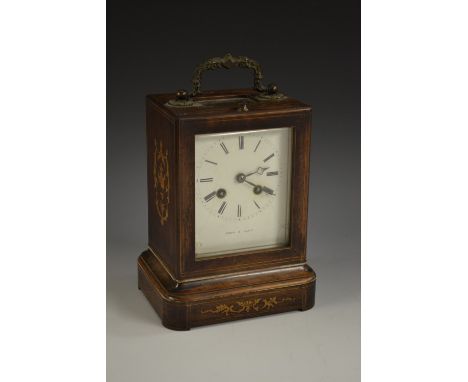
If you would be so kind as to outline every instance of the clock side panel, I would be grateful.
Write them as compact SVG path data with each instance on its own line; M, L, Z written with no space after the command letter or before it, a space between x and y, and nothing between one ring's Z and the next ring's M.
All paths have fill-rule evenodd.
M146 128L147 150L148 212L148 225L149 249L163 264L174 278L178 276L178 269L177 220L177 199L176 184L177 174L176 157L176 123L166 113L147 98L146 111L147 124Z

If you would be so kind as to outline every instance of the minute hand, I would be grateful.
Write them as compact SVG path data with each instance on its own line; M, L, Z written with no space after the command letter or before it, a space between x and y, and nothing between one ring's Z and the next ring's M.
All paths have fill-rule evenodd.
M265 186L263 186L262 189L265 193L267 193L271 195L275 195L274 192L275 191Z
M257 185L247 180L243 180L246 181L244 182L254 187L254 192L260 194L259 193L262 191L266 193L274 196L274 190L270 189L269 187ZM262 190L258 192L255 191L255 188L259 188Z

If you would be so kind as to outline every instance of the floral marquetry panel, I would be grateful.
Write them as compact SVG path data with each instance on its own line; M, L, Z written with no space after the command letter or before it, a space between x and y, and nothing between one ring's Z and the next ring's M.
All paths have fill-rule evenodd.
M213 309L202 310L201 313L204 314L210 314L215 313L223 314L227 316L237 313L242 313L244 312L269 310L275 308L279 304L291 301L295 301L295 298L291 297L285 297L278 299L276 296L268 298L258 298L246 300L238 301L234 304L229 305L225 304L219 304Z
M172 121L156 111L153 104L149 103L147 113L148 126L147 131L147 156L148 166L147 170L148 182L148 209L149 247L164 263L167 268L175 275L177 259L176 255L178 247L175 236L177 231L176 196L175 142L175 131Z
M194 321L198 324L202 324L206 321L222 321L248 317L293 310L301 308L304 295L302 288L294 288L282 293L252 296L247 298L231 299L217 303L205 304L198 306L193 306L191 310L194 315Z
M170 177L168 157L168 150L164 146L162 141L158 142L155 138L154 158L153 163L153 177L155 192L155 199L156 209L162 226L167 220L169 215L170 191Z

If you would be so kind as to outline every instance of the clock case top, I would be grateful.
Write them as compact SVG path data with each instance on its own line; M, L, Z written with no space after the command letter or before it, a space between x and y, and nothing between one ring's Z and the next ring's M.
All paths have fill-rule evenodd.
M254 89L230 89L204 92L194 98L198 105L193 107L175 107L168 104L174 98L174 94L147 95L147 135L149 242L149 250L172 279L179 282L240 272L303 264L306 259L309 166L311 126L311 106L289 97L279 100L257 100L258 91ZM199 134L270 129L281 127L293 127L293 139L291 190L290 243L288 247L257 250L200 259L195 259L195 165L194 161L195 135Z

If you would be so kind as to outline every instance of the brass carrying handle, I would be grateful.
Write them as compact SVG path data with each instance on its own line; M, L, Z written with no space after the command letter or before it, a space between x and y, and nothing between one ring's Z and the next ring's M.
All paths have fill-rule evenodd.
M228 69L235 67L245 68L253 70L254 74L254 88L262 93L265 89L261 82L263 75L262 68L258 62L245 56L233 56L229 53L222 57L217 57L211 58L197 66L192 77L192 92L190 96L193 97L201 93L200 86L201 88L201 78L204 71L219 69L221 68Z

